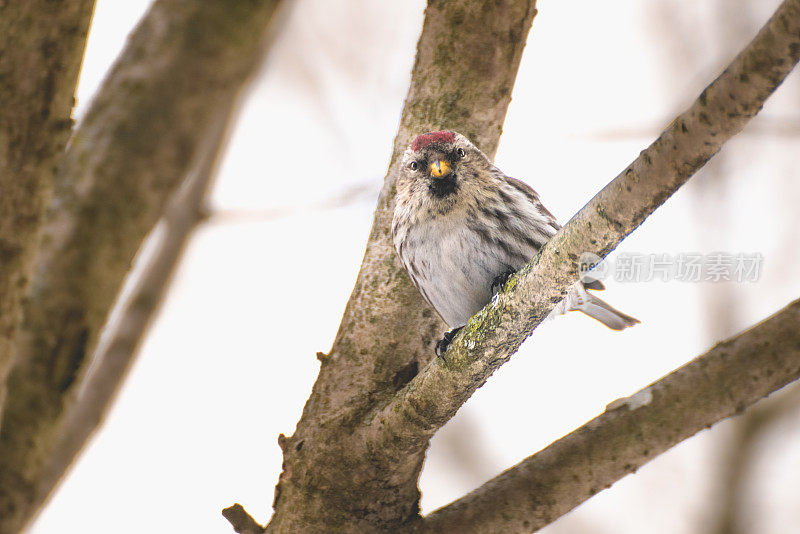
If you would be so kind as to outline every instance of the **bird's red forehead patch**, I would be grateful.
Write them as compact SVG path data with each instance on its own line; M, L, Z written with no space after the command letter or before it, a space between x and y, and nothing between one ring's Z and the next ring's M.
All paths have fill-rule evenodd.
M431 144L439 142L440 143L451 143L455 141L455 134L450 131L445 130L441 131L431 132L420 135L413 140L411 147L412 151L416 152Z

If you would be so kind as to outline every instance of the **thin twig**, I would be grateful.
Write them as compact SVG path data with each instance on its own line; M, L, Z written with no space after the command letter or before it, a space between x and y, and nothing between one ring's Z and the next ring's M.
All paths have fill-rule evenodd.
M30 297L25 301L23 331L15 348L18 360L9 381L9 393L0 430L0 533L15 533L23 528L52 490L61 464L66 469L69 453L80 445L74 443L57 452L61 429L85 377L105 321L139 248L162 216L173 193L184 183L191 166L217 152L206 144L215 135L219 113L228 113L261 63L280 0L185 2L157 0L134 32L73 135L56 174L54 199L47 218L45 236L31 283ZM115 384L100 386L97 378L97 398L111 399ZM124 364L105 376L124 375ZM87 408L87 412L102 413L104 407ZM141 317L132 323L144 324L147 318Z
M245 510L240 504L236 503L235 504L222 510L222 514L231 524L236 532L240 534L262 534L267 530L257 523Z

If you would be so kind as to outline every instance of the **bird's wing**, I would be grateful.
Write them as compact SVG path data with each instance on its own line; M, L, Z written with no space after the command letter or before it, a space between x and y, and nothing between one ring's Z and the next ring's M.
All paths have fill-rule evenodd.
M506 182L513 187L527 196L531 202L537 205L537 208L541 214L550 220L550 224L558 231L560 226L554 216L545 208L540 199L538 193L526 183L513 177L505 176ZM605 287L600 280L583 281L583 286L588 289L599 290L604 290Z
M526 183L520 180L503 174L503 178L506 182L508 184L526 196L532 203L536 205L539 213L547 219L549 223L557 232L561 227L554 215L545 207L541 201L537 192L530 186Z

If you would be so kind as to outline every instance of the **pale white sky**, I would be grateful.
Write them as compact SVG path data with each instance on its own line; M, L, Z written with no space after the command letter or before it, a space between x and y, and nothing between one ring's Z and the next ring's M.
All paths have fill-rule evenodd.
M318 371L317 351L328 351L356 276L406 91L425 2L299 0L241 113L211 201L219 213L195 235L155 324L109 418L30 532L39 534L116 532L233 532L219 510L239 501L260 521L267 521L281 462L277 434L291 434ZM664 59L681 43L673 19L653 19L652 4L630 0L609 2L540 0L496 160L501 169L531 184L563 223L637 155L684 105L688 104L734 54L717 46L717 36L704 33L711 9L687 0L662 0L697 36L691 63L669 71ZM606 301L642 320L642 325L617 334L576 313L545 324L434 439L421 480L423 513L445 504L602 412L607 403L640 389L710 347L702 299L705 285L678 281L626 283L607 280ZM797 137L743 135L725 147L731 163L728 228L716 243L699 240L691 184L679 192L618 249L617 254L741 252L764 254L762 281L733 287L741 303L736 330L758 321L800 295L795 250L786 250L784 229L795 215L781 191L798 176L798 166L785 155L798 148ZM552 532L677 533L698 532L712 511L707 503L723 428L686 442L547 529ZM78 95L79 116L149 2L99 0ZM788 532L800 492L799 460L800 421L791 419L759 469L777 483L759 492L762 515L772 517L763 534ZM796 72L762 112L768 117L800 117L800 83ZM764 0L758 9L762 23L779 1ZM348 202L333 208L323 203L342 194ZM737 49L753 36L742 31Z

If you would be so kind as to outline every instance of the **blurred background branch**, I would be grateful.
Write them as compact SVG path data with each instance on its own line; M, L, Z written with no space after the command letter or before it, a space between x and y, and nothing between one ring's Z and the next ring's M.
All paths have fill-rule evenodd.
M59 423L59 430L38 483L40 488L53 490L89 438L101 424L129 369L144 335L164 296L189 239L196 228L207 216L206 195L215 173L218 154L222 149L232 109L222 108L205 133L207 137L199 146L185 181L166 206L164 217L143 246L137 258L137 264L130 274L125 287L121 290L120 300L115 306L78 388L77 396L66 407Z
M752 486L753 467L761 458L761 443L770 433L774 431L782 419L790 416L797 417L800 406L800 384L793 383L769 398L763 401L732 422L732 431L727 440L721 440L719 447L721 451L719 468L719 493L716 505L717 515L712 521L712 532L716 534L743 534L758 531L758 523L750 512L755 506L749 501L749 491Z
M39 229L43 211L50 198L55 164L71 132L74 95L94 5L94 0L67 0L55 3L48 0L33 0L22 2L2 2L0 6L0 415L3 408L6 390L6 380L13 364L14 354L13 344L21 314L22 298L28 286L35 251L39 242Z
M261 64L272 17L280 3L276 0L249 2L173 2L162 0L155 3L134 34L74 134L59 165L54 196L46 221L46 233L25 307L24 333L15 349L17 361L10 378L8 399L0 427L0 532L16 533L37 511L81 445L81 439L73 440L48 472L48 459L56 451L59 433L77 398L78 389L89 367L105 321L138 249L161 215L171 194L185 181L194 164L205 186L223 137L224 130L244 86ZM91 400L109 402L126 365L115 365L114 378L103 385L104 394ZM107 407L95 405L90 423L79 431L85 439Z

